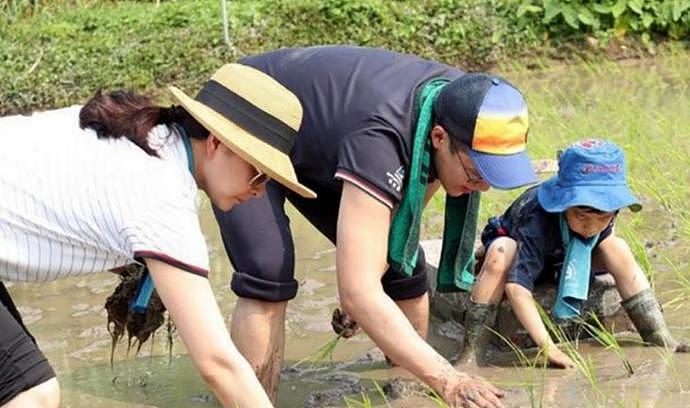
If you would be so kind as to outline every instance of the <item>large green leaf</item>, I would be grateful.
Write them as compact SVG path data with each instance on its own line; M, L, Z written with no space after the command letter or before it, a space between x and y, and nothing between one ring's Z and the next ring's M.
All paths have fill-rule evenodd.
M627 4L627 6L637 14L640 15L642 14L642 8L644 4L644 0L629 0Z
M610 14L612 11L612 6L607 5L605 4L597 3L592 6L592 9L596 12L600 14Z
M672 17L674 22L675 22L679 21L684 11L690 8L690 0L673 0L673 12Z
M561 14L562 10L561 4L557 1L551 0L544 0L544 13L543 23L547 24L556 17Z
M578 14L572 6L568 4L564 4L562 8L562 14L567 24L571 27L575 29L579 28Z
M654 21L654 18L652 14L648 13L644 13L642 16L642 24L645 29L647 29L651 26Z
M527 13L531 13L533 14L538 13L542 11L542 8L538 6L530 4L531 3L521 3L517 11L517 17L519 18L526 14Z
M579 11L577 16L580 22L587 26L597 28L599 25L599 21L597 17L589 10L583 7Z
M625 11L627 7L627 1L625 0L618 0L615 5L612 6L611 11L615 19L621 16Z

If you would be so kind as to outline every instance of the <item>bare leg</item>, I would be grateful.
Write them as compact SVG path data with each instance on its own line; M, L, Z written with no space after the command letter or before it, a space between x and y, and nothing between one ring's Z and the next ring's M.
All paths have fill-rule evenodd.
M639 265L634 258L633 254L626 242L621 238L614 236L609 236L599 244L594 254L594 263L598 263L603 264L604 268L614 277L617 288L623 300L627 299L645 289L649 288L649 283L644 273Z
M50 408L59 406L60 398L60 391L58 382L56 378L52 378L19 394L3 406L1 408L18 408L33 407Z
M405 315L419 335L424 339L426 339L428 334L429 316L429 298L427 292L424 295L414 298L396 301L396 303Z
M233 313L231 328L231 336L236 346L251 365L271 400L275 403L278 394L279 378L283 360L285 337L285 319L287 302L270 302L240 297Z
M472 291L472 300L479 304L498 304L503 297L505 284L505 279L515 254L517 247L516 243L512 238L506 237L501 237L494 240L487 251L476 282Z
M464 371L478 365L483 366L487 364L485 357L487 346L491 336L490 330L495 324L497 313L497 306L503 297L506 277L517 247L516 242L508 237L500 237L493 241L487 250L471 295L466 304L465 316L463 324L465 330L464 343L460 351L456 364L456 368L461 367Z

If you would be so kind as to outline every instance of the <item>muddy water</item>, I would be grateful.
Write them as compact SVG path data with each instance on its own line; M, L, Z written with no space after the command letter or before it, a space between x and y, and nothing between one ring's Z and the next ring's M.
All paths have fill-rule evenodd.
M58 373L61 382L64 407L209 407L218 406L196 373L179 341L174 345L172 358L169 362L163 331L159 333L152 345L145 345L138 356L126 355L126 344L119 345L112 370L109 363L110 340L105 327L104 300L118 282L114 275L102 274L38 285L30 284L13 285L10 290L26 321ZM592 344L584 344L579 348L596 366L596 389L576 370L563 371L508 368L487 368L478 372L508 391L506 406L557 406L570 407L597 406L690 407L690 356L680 356L669 361L655 350L631 346L624 349L636 373L628 378L622 364L612 353ZM300 282L300 294L288 307L286 367L309 355L333 338L330 326L330 313L337 304L333 247L299 216L294 214L292 224L297 244L297 278ZM280 391L279 407L301 407L314 391L326 398L332 388L356 392L352 400L363 401L356 393L363 387L371 391L373 382L406 375L399 369L388 369L380 354L367 353L374 346L363 334L338 345L331 360L285 370ZM646 73L664 79L670 86L667 97L655 99L667 114L685 121L684 136L690 126L686 103L674 103L673 98L690 98L687 76L664 70L665 61L637 64L600 73L578 76L567 70L560 73L529 74L519 82L532 93L556 88L555 77L568 81L568 87L589 92L599 81L613 81L640 90L634 94L640 97L658 92L655 80L626 84L620 72ZM658 272L657 291L666 302L672 298L669 290L676 288L671 267L662 258L671 258L676 268L687 272L690 259L687 233L680 233L668 214L651 206L638 230L647 237L662 243L660 256L651 258L652 268ZM224 314L229 317L237 298L228 290L231 271L210 212L207 207L201 217L211 252L213 273L210 278ZM678 308L667 307L666 315L675 333L690 337L690 303ZM449 330L446 325L432 327L431 341L446 355L452 354L456 344L441 334ZM437 407L429 398L418 397L389 403L395 407ZM681 149L690 150L690 139L677 143ZM499 193L491 193L488 200L506 201ZM676 68L690 62L690 58L682 56L681 63L674 59ZM384 406L374 391L368 393L375 403ZM605 123L593 125L605 129ZM334 398L343 407L342 398Z

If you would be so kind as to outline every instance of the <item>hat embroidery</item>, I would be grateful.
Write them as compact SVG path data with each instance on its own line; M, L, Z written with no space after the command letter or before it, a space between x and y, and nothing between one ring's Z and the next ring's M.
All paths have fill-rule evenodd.
M618 173L622 170L620 164L603 164L601 165L587 164L582 166L580 170L582 174L601 173Z
M574 143L572 146L575 147L580 147L586 149L590 149L592 148L604 146L605 142L599 139L586 139Z

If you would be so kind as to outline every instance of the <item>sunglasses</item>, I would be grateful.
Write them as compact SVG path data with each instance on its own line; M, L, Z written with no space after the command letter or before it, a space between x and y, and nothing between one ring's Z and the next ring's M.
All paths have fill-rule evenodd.
M270 178L267 174L257 170L258 173L253 177L249 180L249 186L253 188L261 185L265 183L270 180Z

